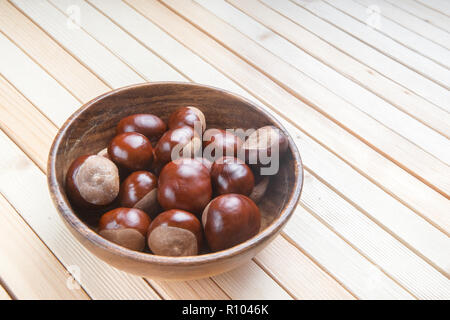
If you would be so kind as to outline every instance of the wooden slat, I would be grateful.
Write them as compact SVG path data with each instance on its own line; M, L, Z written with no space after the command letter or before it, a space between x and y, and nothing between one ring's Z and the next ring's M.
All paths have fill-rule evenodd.
M353 23L346 26L339 23L339 27L352 34L357 35L358 39L374 47L378 50L424 75L438 82L444 87L449 88L449 80L450 52L446 49L434 43L387 19L380 13L371 13L364 5L351 1L331 1L323 0L330 5L340 10L343 15L347 14L354 18ZM369 19L377 19L373 26L369 26ZM424 68L417 66L419 62Z
M354 250L341 238L331 231L316 218L307 211L302 206L298 206L295 214L285 228L286 237L290 241L297 244L303 251L312 257L333 275L360 299L391 299L414 299L411 295L397 285L393 280L389 278L377 267L371 263L358 252Z
M399 239L411 249L428 261L446 275L450 275L450 238L445 234L438 231L423 219L365 178L359 175L349 166L305 135L296 135L296 142L302 152L302 160L308 171L358 208L374 221L378 223L395 237ZM444 217L448 222L449 217Z
M421 299L445 299L450 297L450 280L443 275L402 245L386 232L382 230L350 204L346 202L310 174L306 173L305 177L304 192L302 198L302 204L316 214L319 219L329 226L342 237L351 244L415 296ZM442 252L450 252L450 240L446 240L445 247L441 248Z
M267 259L267 257L265 262L264 259L257 258L260 263L264 263L266 265L270 266L270 262L274 259ZM343 297L346 297L345 292L342 292L342 290L339 291L341 291L340 295ZM332 291L334 295L340 290L331 290L331 293ZM330 278L328 278L327 281L331 285L332 283ZM303 295L305 295L307 294L307 290L303 290ZM288 264L290 268L294 267L292 266L289 264ZM322 276L322 280L323 282L325 278L326 280L326 276L324 279ZM289 259L289 257L285 257L285 259ZM364 296L364 293L362 293L360 294ZM349 250L353 250L350 248L349 246ZM282 272L282 270L279 270L279 272ZM352 297L348 295L347 295L347 297ZM269 268L268 270L270 270ZM298 269L298 266L297 267Z
M273 281L268 281L273 278L268 278L266 273L257 265L253 261L244 265L229 272L218 275L213 277L214 281L226 292L235 299L264 300L270 299L279 300L288 300L293 298L288 293L279 286L273 286ZM284 260L290 258L284 253L283 258Z
M215 300L229 300L230 298L215 282L211 281L206 281L204 279L200 280L196 280L181 282L175 282L151 281L152 285L161 295L164 299L173 300L187 299L200 300L206 299Z
M147 81L186 81L182 75L167 64L159 57L128 36L117 26L91 7L86 2L78 0L49 0L49 2L59 9L62 13L66 13L69 6L76 6L80 9L81 23L81 27L96 40L106 47L129 66L138 74ZM46 11L46 14L57 14L52 11L50 12ZM85 39L82 45L85 45Z
M265 50L222 21L195 3L176 0L166 0L165 3L207 32L216 39L222 42L229 48L257 67L285 88L293 93L301 99L305 100L317 110L331 118L378 151L400 165L406 170L445 196L450 198L450 177L441 174L448 170L448 166L417 147L405 139L397 135L344 100L338 97L271 53ZM255 11L255 2L251 1L239 2L240 5L244 3ZM447 115L450 121L450 114Z
M8 300L12 300L11 296L8 293L3 286L0 285L0 301Z
M15 84L16 88L22 92L26 98L32 96L34 102L42 113L47 115L52 122L61 126L64 122L80 105L79 101L64 88L57 83L52 77L43 72L39 80L42 86L37 86L34 77L22 77L23 74L31 73L29 74L41 73L41 68L30 59L7 38L0 32L0 45L2 48L2 54L5 58L0 60L0 73L11 82ZM11 64L12 61L18 61L19 59L23 64ZM54 104L59 107L53 108Z
M328 89L346 100L384 125L411 141L447 164L450 164L450 140L424 125L391 105L384 100L319 61L251 18L223 0L195 0L201 5L256 42L313 79Z
M278 12L292 20L287 21L264 9L264 16L268 15L273 21L264 18L265 24L269 27L276 22L276 28L279 33L303 49L345 75L356 80L373 92L392 103L401 109L434 128L444 132L449 132L441 129L447 127L444 121L439 121L439 116L449 117L440 108L449 111L448 101L450 94L446 89L427 79L359 41L325 21L329 15L336 16L336 9L323 2L314 2L307 5L297 4L283 0L277 2L262 0L264 4L273 4ZM346 15L338 15L342 19ZM256 9L254 14L249 14L256 17ZM258 12L263 10L258 7ZM428 111L433 115L427 115Z
M404 0L400 1L396 0L386 0L393 5L402 9L405 11L418 17L425 21L425 22L440 28L450 33L450 25L448 21L448 17L419 3L414 0Z
M450 272L450 250L441 250L437 248L444 248L449 246L449 240L446 235L438 231L403 205L362 177L357 175L355 171L297 130L291 130L302 152L303 162L307 168L322 177L325 181L359 207L366 211L368 215L393 232L395 236L399 237L428 261L445 273ZM246 32L253 29L254 37L268 39L268 43L273 43L273 47L281 48L280 52L285 49L281 43L275 42L276 38L265 30L261 30L245 18L249 18L236 10L229 10L231 7L222 1L213 1L209 0L200 2L225 20L235 22L233 26ZM223 15L229 11L230 15ZM263 31L267 37L263 37Z
M110 67L108 71L108 79L114 79L113 83L106 81L109 85L121 87L131 83L137 83L142 82L141 78L122 61L105 48L95 40L89 36L80 28L68 27L69 19L62 13L57 10L46 1L42 0L34 1L13 1L13 3L20 6L22 10L28 14L36 17L35 22L49 33L51 37L55 39L74 56L95 72L104 64L108 64Z
M257 255L256 260L260 266L264 268L278 281L282 283L287 291L293 296L300 300L309 299L353 299L354 297L344 291L343 287L339 286L331 285L331 276L319 269L317 265L308 261L309 259L283 237L277 237L267 248ZM270 271L266 268L270 266Z
M277 283L275 282L265 273L258 267L255 265L256 269L262 271L259 273L255 273L255 276L258 276L258 281L265 277L265 282L262 282L266 289L274 295L275 298L279 294L283 295L286 293L282 290L281 290ZM29 73L28 74L30 78L34 78L35 80L39 79L42 75L43 71L38 72L36 69L35 72ZM35 103L42 103L42 101L34 100L34 96L31 94L27 97ZM57 106L49 100L45 102L46 104L55 108ZM243 294L251 295L252 291L245 292L244 290ZM187 292L185 298L190 298L189 292ZM205 283L212 280L203 280ZM24 57L20 57L18 58L25 59ZM248 281L252 281L251 277ZM254 298L258 298L258 296L254 296ZM75 108L68 108L69 110ZM57 10L54 7L53 10ZM30 63L32 61L27 61ZM235 277L238 279L240 277ZM153 284L151 280L149 281ZM206 296L202 298L207 298ZM69 111L72 112L73 110Z
M110 88L103 83L92 73L69 54L54 54L62 49L43 32L36 32L37 27L34 23L27 19L15 8L8 1L0 1L0 17L1 25L0 30L14 42L19 43L22 50L39 64L51 75L65 88L77 93L77 98L86 101L105 92ZM76 81L65 82L65 77L60 75L70 73ZM94 89L99 90L92 95ZM39 60L35 60L38 56Z
M294 138L302 152L303 164L322 178L341 194L361 208L370 216L403 240L410 248L414 248L429 261L442 270L448 270L449 255L438 248L444 248L448 243L448 237L437 230L402 204L360 175L353 169L299 130L284 120L280 119ZM149 21L118 0L105 2L101 0L93 0L96 6L122 26L126 30L137 37L140 41L171 61L171 63L195 81L211 81L206 83L212 84L240 94L257 103L260 102L225 77L215 69L201 60L185 47L175 41ZM237 15L236 19L240 21L245 20L243 16ZM221 12L225 12L227 7L220 7ZM208 0L208 4L219 2ZM186 59L190 61L189 65L185 63ZM251 29L248 25L244 25L247 29Z
M273 83L260 73L238 59L233 54L223 51L222 47L156 2L146 2L133 0L128 2L158 25L180 41L187 45L238 83L276 111L285 115L287 119L302 119L296 126L309 135L313 134L315 139L337 154L355 168L358 168L360 173L384 187L387 191L406 203L431 221L437 219L441 221L434 225L443 230L449 230L446 211L449 201L415 179L391 162L380 156L371 149L333 123L312 110ZM170 24L164 23L165 19L172 22ZM433 211L429 206L434 206ZM234 68L228 68L231 64Z
M158 295L140 278L116 270L92 255L69 233L57 213L48 195L46 177L14 143L1 132L0 144L5 153L0 160L0 191L4 196L14 207L28 224L32 228L66 268L73 267L80 270L80 282L86 292L94 299L159 299Z
M79 285L71 287L68 286L71 276L29 227L4 197L0 193L0 257L2 262L0 265L0 272L3 281L18 299L54 299L58 300L75 299L87 299L89 298Z
M425 6L430 8L434 10L442 13L450 17L450 5L447 0L416 0Z
M392 21L438 44L450 50L450 34L405 11L393 5L385 0L355 0L359 3L363 4L368 8L371 6L377 6L380 14L388 18Z

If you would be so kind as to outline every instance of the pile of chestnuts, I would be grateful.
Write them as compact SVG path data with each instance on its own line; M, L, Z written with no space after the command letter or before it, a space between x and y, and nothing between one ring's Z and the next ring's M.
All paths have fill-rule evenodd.
M261 225L261 214L257 204L262 199L270 181L270 175L263 175L261 170L268 165L262 156L282 155L288 149L288 140L280 130L272 126L266 126L255 130L247 136L241 137L231 131L206 127L206 120L202 111L195 107L188 106L179 108L171 114L167 122L152 114L134 114L123 119L116 125L116 134L107 147L96 154L83 155L73 161L66 174L66 191L71 204L83 213L95 217L98 233L110 241L133 250L150 252L157 255L172 256L189 256L228 249L251 238L259 232Z

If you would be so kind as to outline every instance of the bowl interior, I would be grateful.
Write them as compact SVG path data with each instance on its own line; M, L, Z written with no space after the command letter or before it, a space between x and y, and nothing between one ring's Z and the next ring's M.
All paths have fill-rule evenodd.
M78 111L69 119L61 130L59 139L53 152L54 172L58 187L61 192L63 199L57 199L70 206L64 190L65 176L68 168L74 159L84 154L95 153L106 147L115 134L115 127L122 118L135 113L152 113L167 121L170 114L179 107L190 105L198 107L205 114L207 122L207 128L219 128L223 129L238 128L246 129L272 125L279 127L289 136L277 121L245 99L221 90L199 85L176 83L158 83L154 84L146 84L120 89L106 94L89 102ZM290 148L281 162L278 174L272 177L265 197L258 205L263 216L261 231L279 216L288 201L292 200L293 194L296 189L296 179L301 179L301 173L298 169L299 161L296 156L297 151L290 138ZM87 214L78 208L73 208L74 214L91 229L95 230L99 215Z

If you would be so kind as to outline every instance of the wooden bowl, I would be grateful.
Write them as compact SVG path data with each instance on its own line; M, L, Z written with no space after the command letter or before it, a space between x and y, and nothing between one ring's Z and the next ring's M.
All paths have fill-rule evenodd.
M206 277L228 271L250 260L277 235L293 213L300 196L303 180L303 168L298 150L289 134L276 119L248 100L224 90L202 85L185 83L162 82L136 85L115 90L102 95L85 104L68 119L59 131L51 148L48 161L48 181L50 193L59 213L70 230L81 243L94 254L108 263L119 269L142 276L158 279L173 280L186 280ZM289 150L281 162L279 173L272 179L264 200L258 204L262 214L262 226L259 234L245 242L223 251L187 257L175 257L159 256L148 253L132 251L107 240L95 232L98 216L86 215L78 209L73 210L67 198L64 186L67 169L74 159L84 154L95 153L106 147L115 134L115 128L120 119L135 113L152 113L167 121L169 116L176 108L187 105L196 106L205 113L208 128L257 128L267 125L273 125L281 129L289 139Z

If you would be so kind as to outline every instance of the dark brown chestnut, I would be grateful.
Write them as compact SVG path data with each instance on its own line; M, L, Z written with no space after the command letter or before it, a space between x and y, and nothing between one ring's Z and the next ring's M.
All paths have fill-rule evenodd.
M191 106L183 107L178 109L170 115L169 119L168 124L169 129L174 129L187 126L197 129L199 133L204 131L206 128L206 122L205 117L202 111L195 107Z
M151 216L154 216L158 211L159 206L157 202L157 178L153 173L146 171L136 171L129 175L122 183L120 187L119 198L119 202L122 207L135 208L142 210Z
M273 126L264 126L255 131L247 138L242 147L244 151L246 162L252 165L265 166L269 164L273 161L278 161L288 148L288 139L281 130Z
M212 162L206 158L202 157L196 157L195 159L201 162L202 162L202 163L209 171L210 173L212 168L213 163L214 162Z
M209 170L198 160L187 158L182 158L168 163L162 170L158 182L158 201L164 210L177 209L182 209L199 215L211 199L212 193L212 188Z
M141 210L133 208L117 208L106 213L102 216L99 222L99 234L105 238L113 242L132 250L141 251L145 248L145 241L147 233L151 220L146 213Z
M224 130L220 129L209 129L204 132L203 139L203 156L213 161L223 156L229 156L236 157L239 151L243 144L243 142L241 138L229 131Z
M148 232L148 237L147 242L149 247L154 254L166 256L186 256L197 255L202 245L203 234L201 224L195 215L183 210L174 209L174 210L165 211L157 216L150 225Z
M166 132L157 143L155 147L155 168L162 168L166 164L171 161L181 157L193 157L198 154L201 148L201 140L192 127L185 126L184 127L173 129Z
M116 128L116 134L118 135L127 132L136 132L142 134L148 138L151 143L156 143L164 133L167 129L166 124L160 118L155 115L151 114L135 114L124 118L119 122Z
M209 246L212 251L220 251L237 245L255 236L259 231L261 223L261 216L258 208L254 202L246 196L238 194L225 194L214 199L208 204L203 213L202 218L202 222L206 239Z
M128 132L115 136L112 140L108 148L108 154L111 160L119 166L127 170L135 171L148 169L151 165L153 160L153 149L149 140L142 134L134 132Z
M235 193L249 196L254 188L254 176L252 170L241 160L237 158L227 156L217 159L213 164L211 171L211 178L214 191L216 195L220 195L230 193Z
M118 168L112 161L104 157L96 155L85 155L74 160L68 170L66 177L66 190L69 198L74 205L79 207L90 208L105 206L113 202L119 193L120 182Z

